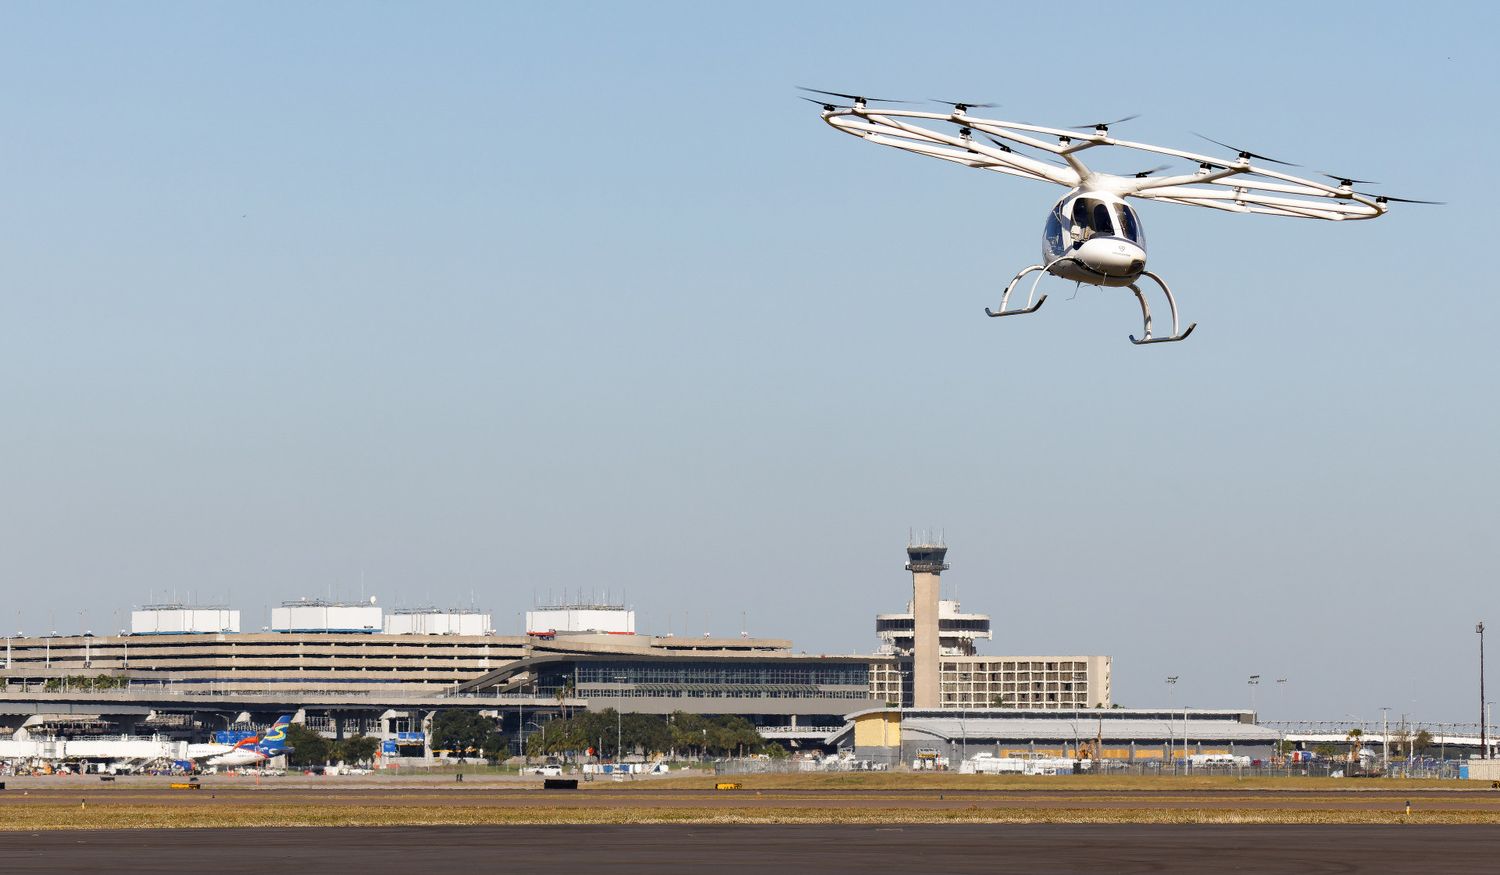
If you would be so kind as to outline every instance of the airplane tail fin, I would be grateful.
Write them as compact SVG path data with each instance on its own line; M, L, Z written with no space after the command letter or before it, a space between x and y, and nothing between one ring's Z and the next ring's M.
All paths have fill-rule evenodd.
M281 715L261 737L258 746L261 752L273 756L288 749L286 742L287 731L291 721L291 715Z

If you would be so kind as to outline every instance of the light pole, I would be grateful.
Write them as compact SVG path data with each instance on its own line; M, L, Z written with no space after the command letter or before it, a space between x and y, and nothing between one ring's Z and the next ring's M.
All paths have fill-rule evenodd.
M1486 759L1491 758L1492 751L1490 743L1487 740L1487 733L1491 719L1491 707L1494 702L1486 702L1484 712L1484 722L1482 732L1485 733L1484 750L1484 756Z
M1387 714L1389 707L1383 705L1381 709L1382 717L1382 769L1383 773L1389 772L1388 733L1388 723Z
M1169 694L1169 718L1167 722L1169 731L1169 743L1168 756L1169 764L1175 764L1173 757L1174 741L1175 735L1171 723L1171 715L1174 709L1175 703L1175 686L1179 679L1179 676L1169 676L1164 680L1168 686Z
M1184 705L1184 719L1182 741L1182 748L1184 764L1184 768L1187 767L1189 754L1188 719L1188 707L1186 703Z
M1285 737L1286 731L1285 722L1287 718L1285 708L1285 686L1288 679L1284 677L1275 679L1278 689L1279 706L1281 710L1282 726L1279 730L1279 736L1277 754L1284 766L1285 764L1284 758L1287 754Z
M617 739L616 762L619 765L623 759L622 732L622 710L617 706ZM614 677L618 684L623 685L628 678L624 675L618 675ZM623 693L623 689L619 692Z
M1407 713L1403 712L1401 719L1400 730L1403 735L1403 741L1407 761L1406 766L1409 771L1414 764L1414 733L1408 729Z
M1256 674L1249 677L1248 682L1250 689L1252 720L1255 720L1255 692L1260 680L1260 675Z
M1476 626L1476 632L1479 636L1479 678L1481 710L1480 716L1481 722L1481 748L1485 758L1489 758L1489 747L1487 731L1488 723L1486 712L1486 705L1484 675L1484 639L1485 625L1481 620Z
M526 721L522 726L530 726L534 727L541 732L543 741L543 754L545 758L547 753L546 749L545 732L545 727L533 721ZM527 758L529 761L529 756Z
M960 768L967 759L967 735L964 720L964 711L960 709L958 720L960 725L961 747L961 759ZM950 743L950 752L951 750L951 741Z

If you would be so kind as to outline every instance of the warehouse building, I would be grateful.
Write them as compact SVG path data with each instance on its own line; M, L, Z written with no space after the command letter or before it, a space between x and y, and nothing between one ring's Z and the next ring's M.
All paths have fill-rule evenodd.
M1073 709L1049 711L1042 715L1031 709L979 709L971 710L877 708L850 714L844 727L826 739L826 744L852 749L858 759L886 764L911 763L925 757L940 757L954 764L982 752L1001 758L1095 759L1129 763L1172 762L1191 756L1240 756L1269 761L1279 737L1278 731L1255 724L1253 712L1238 710Z

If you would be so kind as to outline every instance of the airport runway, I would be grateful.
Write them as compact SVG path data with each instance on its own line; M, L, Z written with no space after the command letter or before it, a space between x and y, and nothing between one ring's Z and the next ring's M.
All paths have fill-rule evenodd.
M211 871L217 874L279 872L289 868L374 875L435 871L482 872L608 871L620 875L655 873L869 873L895 871L961 873L1194 873L1228 871L1244 873L1490 873L1500 858L1500 826L1179 826L1145 825L668 826L420 827L342 829L128 830L0 834L0 860L6 873L142 873Z

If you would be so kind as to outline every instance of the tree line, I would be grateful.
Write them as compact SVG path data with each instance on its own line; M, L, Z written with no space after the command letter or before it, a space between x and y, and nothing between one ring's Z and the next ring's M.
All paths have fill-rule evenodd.
M370 762L381 745L380 739L362 735L336 740L327 739L319 733L300 724L291 724L287 730L287 745L293 749L287 754L288 764L294 767L318 766L339 762L352 764Z
M554 718L529 727L524 744L527 756L584 755L592 748L598 757L618 758L621 747L627 754L638 750L649 756L694 757L754 754L787 755L779 745L766 743L747 719L731 715L711 716L678 712L668 715L622 714L611 708ZM434 749L451 751L461 756L479 756L496 761L510 755L513 733L501 733L499 721L475 711L449 710L438 713L433 720L430 743Z
M66 675L68 676L49 678L44 682L44 692L54 692L72 690L86 691L97 690L123 689L129 686L129 678L122 675Z
M712 716L675 712L669 715L619 714L613 708L548 721L526 738L526 753L531 756L586 753L592 747L599 756L617 758L622 747L626 754L639 751L646 755L685 756L728 756L767 753L773 755L785 755L784 749L761 738L753 725L742 717L727 715Z
M525 750L528 756L564 755L585 756L590 749L604 759L619 759L621 747L627 754L639 751L648 756L707 757L764 754L780 758L788 752L777 743L764 741L749 720L731 715L710 716L678 712L668 715L622 714L610 709L551 719L531 728L526 737ZM472 710L444 710L434 716L429 741L431 747L461 756L500 760L511 756L513 734L501 732L498 719ZM287 730L288 762L293 767L316 766L334 762L359 763L371 761L381 742L369 736L352 736L335 742L300 724L292 724Z

